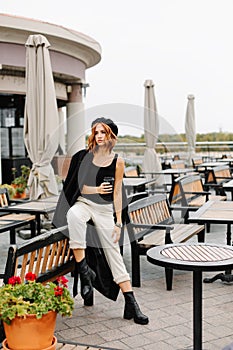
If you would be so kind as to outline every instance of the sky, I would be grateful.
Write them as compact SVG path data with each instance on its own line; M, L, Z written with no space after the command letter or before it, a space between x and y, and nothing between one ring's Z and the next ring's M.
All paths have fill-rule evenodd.
M124 113L118 117L121 122L121 135L128 131L137 135L143 133L144 82L148 79L153 80L157 107L162 123L159 125L166 125L165 129L159 132L166 132L167 124L176 133L185 133L185 116L187 105L187 96L192 93L195 97L196 132L201 133L222 131L227 132L233 132L233 23L232 19L233 7L233 0L120 0L116 1L106 0L70 0L66 2L59 0L42 0L38 1L26 0L0 0L0 12L32 18L64 26L78 31L90 36L100 43L102 50L102 57L101 62L86 71L86 82L90 85L84 102L86 110L93 109L100 110L106 106L121 113L124 108Z

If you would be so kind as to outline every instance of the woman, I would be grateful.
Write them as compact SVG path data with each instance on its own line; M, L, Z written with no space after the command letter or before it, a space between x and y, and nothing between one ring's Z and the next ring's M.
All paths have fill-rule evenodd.
M66 180L64 184L64 194L68 203L66 204L71 207L67 210L67 219L70 242L70 248L72 248L78 267L81 283L81 294L84 300L85 305L93 305L93 284L97 274L88 266L85 255L86 243L86 233L87 223L90 219L94 224L100 242L115 282L119 285L125 299L124 319L134 319L135 323L142 324L146 324L149 322L148 317L142 313L135 299L132 289L129 275L127 271L121 254L118 242L121 234L123 205L122 196L122 186L124 170L124 161L112 151L117 139L118 129L115 123L111 119L99 118L92 123L92 130L88 140L88 149L79 152L73 156ZM73 187L76 182L76 188Z

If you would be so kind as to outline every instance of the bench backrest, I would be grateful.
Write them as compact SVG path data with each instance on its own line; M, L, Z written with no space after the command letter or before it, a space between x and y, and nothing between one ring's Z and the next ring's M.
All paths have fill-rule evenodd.
M185 176L178 179L177 181L179 185L182 198L182 203L183 205L187 205L191 200L199 196L198 191L202 195L201 193L203 193L204 189L201 177L198 173L198 175ZM194 193L189 193L191 192L196 192Z
M58 277L74 270L75 262L71 249L69 247L69 238L64 235L59 229L54 229L46 233L32 239L27 243L19 247L15 245L10 246L8 252L8 256L3 280L6 284L8 281L9 277L16 275L21 277L22 281L24 278L26 273L31 272L35 273L39 282L53 281Z
M129 205L128 211L130 222L133 224L163 224L168 225L174 223L174 219L172 215L166 195L162 194L156 194L136 201ZM147 230L140 228L134 228L132 231L130 228L130 223L128 228L129 237L131 242L135 240L140 238L140 233L146 234Z
M182 169L186 168L185 161L181 160L176 160L174 162L173 160L170 164L170 167L173 169Z
M228 181L232 178L231 175L230 167L227 165L223 165L221 166L213 167L212 169L208 171L208 174L206 179L206 183L209 183L220 184L224 182Z
M172 205L178 203L182 201L182 195L180 189L179 183L177 181L177 179L173 181L172 184L169 195L169 201L170 205Z
M203 161L202 157L196 157L192 158L192 160L193 168L197 168L195 167L203 163Z
M7 207L9 204L9 194L7 189L5 188L0 188L0 207Z
M181 176L174 181L171 188L169 198L170 205L172 205L180 203L185 206L188 205L188 202L197 197L198 197L198 193L194 194L195 193L185 193L188 192L200 192L200 196L204 189L201 177L199 174L192 175L188 174L186 175Z

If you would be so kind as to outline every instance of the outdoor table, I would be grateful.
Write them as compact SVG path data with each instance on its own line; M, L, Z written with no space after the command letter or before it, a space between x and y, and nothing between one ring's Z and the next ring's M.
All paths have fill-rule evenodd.
M9 214L9 218L8 221L5 217L4 219L0 217L0 233L4 233L7 231L9 231L10 239L10 244L16 244L16 234L15 230L21 227L24 221L19 218L18 220L15 219L11 220Z
M130 193L133 189L133 193L135 193L139 191L144 193L146 185L155 183L156 180L154 179L148 179L141 177L126 177L122 179L127 192Z
M220 162L222 165L222 163L226 163L230 166L232 166L233 164L233 158L222 158L224 159L219 159L218 162Z
M192 168L166 168L168 169L158 171L150 172L143 172L144 175L152 175L150 176L159 175L169 175L173 176L178 175L176 176L185 175L191 172L192 172L196 171Z
M182 243L180 244L169 244L152 248L147 251L147 258L150 263L170 269L175 269L193 271L193 350L202 350L202 271L216 271L233 268L233 247L224 245L199 243L193 244Z
M231 226L233 223L233 201L214 201L208 200L202 207L196 211L191 213L188 219L188 222L193 223L206 224L210 223L219 224L227 224L226 241L227 245L231 245ZM211 278L207 278L203 281L209 283L216 281L218 279L227 282L233 282L233 276L229 270L225 273L218 274Z
M156 177L156 175L170 176L171 178L171 183L166 183L166 185L172 185L177 177L184 175L190 174L191 173L195 173L195 170L192 168L168 168L163 170L151 172L143 172L144 175L151 175L152 178Z
M47 200L40 199L42 200L34 200L23 203L22 202L18 204L2 207L0 207L0 213L2 212L15 213L26 213L30 214L35 215L36 219L36 223L37 229L36 227L37 234L40 234L41 224L40 216L42 215L46 215L55 211L57 203L57 202L54 201L50 202Z
M227 162L225 161L221 162L220 161L216 162L204 162L197 165L196 166L197 170L199 168L205 168L205 172L206 171L211 168L224 165L224 163L227 164Z
M191 223L208 224L214 223L212 224L226 224L227 226L226 239L226 243L231 246L231 226L233 223L233 202L231 201L219 201L209 200L200 207L197 211L191 213L187 221Z

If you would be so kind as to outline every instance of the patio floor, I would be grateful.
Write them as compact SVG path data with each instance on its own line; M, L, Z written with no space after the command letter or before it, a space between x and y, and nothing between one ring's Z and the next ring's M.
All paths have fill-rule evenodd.
M95 299L94 306L90 307L83 306L83 302L79 294L75 299L75 309L71 318L58 317L55 334L58 339L57 349L63 350L104 349L164 350L177 350L192 349L193 340L192 307L192 272L174 271L173 286L173 291L166 291L165 286L164 269L153 265L146 261L146 257L142 257L142 288L134 288L137 300L142 310L151 319L147 326L136 325L132 320L126 320L122 319L124 303L123 297L120 293L116 302L110 301L95 291ZM226 346L233 343L233 283L228 284L217 280L211 284L203 284L203 350L221 350ZM226 225L211 225L211 232L206 234L206 242L215 242L225 244L226 232ZM1 271L5 264L9 240L9 234L0 234L0 255ZM124 255L126 265L130 271L130 248L126 244ZM203 273L204 277L213 276L213 273ZM17 243L23 242L21 238L17 237Z

